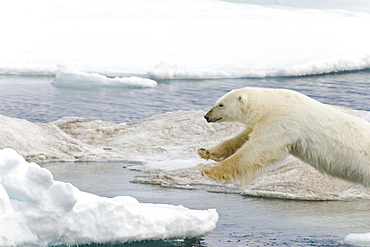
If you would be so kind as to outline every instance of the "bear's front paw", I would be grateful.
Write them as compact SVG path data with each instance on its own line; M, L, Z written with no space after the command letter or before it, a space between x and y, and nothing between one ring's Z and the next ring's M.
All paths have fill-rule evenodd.
M215 151L208 150L204 148L200 148L199 150L198 148L198 153L200 157L207 160L211 159L215 161L223 161L224 159L225 158L221 156L223 155L220 155L214 152Z
M204 148L200 148L199 150L198 148L198 155L202 158L208 160L210 157L210 151Z

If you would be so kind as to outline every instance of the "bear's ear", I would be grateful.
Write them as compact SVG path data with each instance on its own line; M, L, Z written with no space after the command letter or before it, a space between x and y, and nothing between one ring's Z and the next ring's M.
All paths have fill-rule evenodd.
M241 95L240 96L239 94L238 99L241 103L245 103L246 101L245 96Z

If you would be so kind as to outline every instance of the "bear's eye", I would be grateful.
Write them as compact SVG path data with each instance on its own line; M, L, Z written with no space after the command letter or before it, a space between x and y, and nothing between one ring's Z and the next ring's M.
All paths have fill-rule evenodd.
M222 104L217 105L220 107L221 107L225 106Z

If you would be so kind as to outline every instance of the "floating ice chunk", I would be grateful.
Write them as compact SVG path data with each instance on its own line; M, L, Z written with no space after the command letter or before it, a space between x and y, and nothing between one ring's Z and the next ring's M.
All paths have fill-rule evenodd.
M357 234L353 233L348 235L347 235L344 240L344 243L347 244L358 246L370 246L370 233Z
M153 80L145 78L135 77L121 77L109 78L105 76L95 73L88 73L80 71L75 69L64 67L59 66L56 77L52 82L53 85L59 87L74 87L79 88L102 87L153 87L157 86L157 82Z
M139 203L135 198L124 196L112 198L107 198L80 191L71 184L53 180L51 173L46 169L40 167L35 163L28 163L20 155L9 149L0 151L1 170L4 172L0 176L0 246L18 245L23 246L75 245L92 243L141 241L141 240L198 237L206 235L214 229L218 220L218 215L215 209L205 210L191 210L181 206Z
M78 234L80 238L91 239L99 242L103 242L122 241L120 242L150 239L161 239L191 237L199 237L205 235L216 226L214 224L218 217L215 210L202 211L200 210L190 210L181 206L176 206L161 204L152 204L140 203L135 200L127 200L121 201L123 198L106 198L100 197L87 193L81 192L80 198L84 200L79 200L74 209L80 217L76 217L75 222L76 224L69 229ZM81 228L78 226L87 224L83 222L91 222L87 228Z

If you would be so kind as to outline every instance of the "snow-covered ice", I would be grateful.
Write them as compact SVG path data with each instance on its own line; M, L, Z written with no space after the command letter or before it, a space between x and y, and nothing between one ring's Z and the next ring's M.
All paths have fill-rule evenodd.
M347 235L344 240L344 243L356 246L370 246L370 233L362 233L364 234L358 233L354 233Z
M54 181L51 173L46 169L39 166L35 163L29 163L13 150L8 148L0 151L0 246L14 245L19 246L33 245L42 246L65 244L69 245L112 242L125 242L156 239L184 238L205 236L214 229L218 220L218 215L215 209L203 210L191 210L184 207L160 204L139 203L134 197L122 196L111 198L102 197L81 191L69 183Z
M105 76L95 73L89 73L80 71L75 69L59 66L56 74L56 78L52 82L53 85L59 87L89 88L100 87L153 87L157 86L157 82L153 80L146 78L134 77L121 77L109 78Z
M0 74L56 75L58 63L83 71L93 72L107 76L124 76L133 75L158 79L187 78L224 78L286 76L296 76L365 69L370 67L370 32L366 32L370 24L370 15L367 1L359 0L352 4L341 3L332 1L321 8L315 9L304 1L283 1L281 5L271 1L264 5L258 5L259 1L248 1L255 4L235 3L230 1L208 0L162 0L158 1L144 0L128 1L114 0L104 1L98 0L86 1L59 0L55 1L37 0L31 2L23 0L0 1L0 29L7 35L0 43Z

